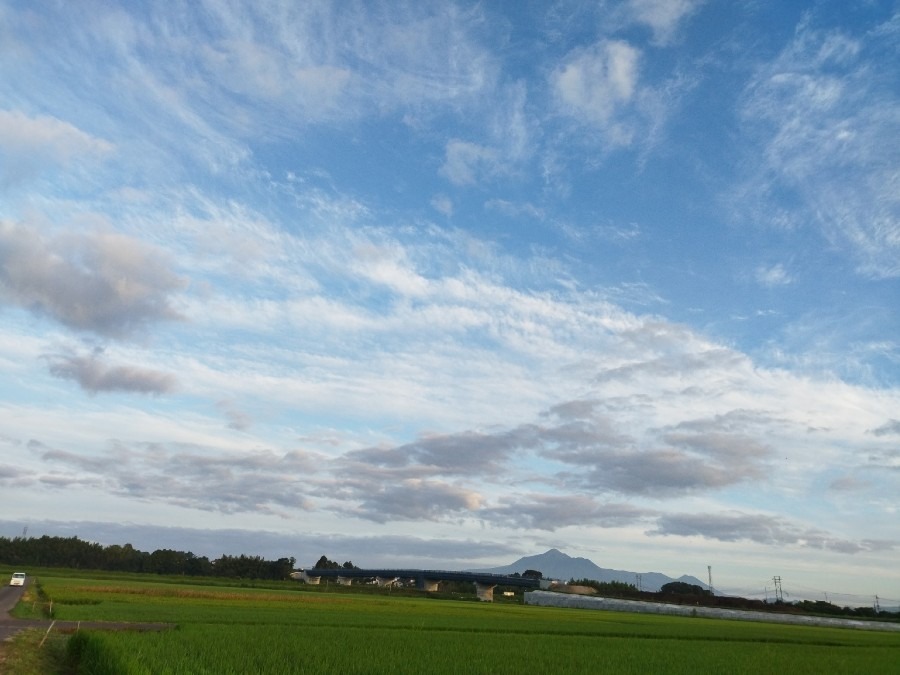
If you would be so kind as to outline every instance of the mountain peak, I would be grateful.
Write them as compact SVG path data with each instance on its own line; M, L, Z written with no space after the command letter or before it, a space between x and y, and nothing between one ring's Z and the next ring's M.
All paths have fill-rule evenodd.
M664 574L653 572L638 573L629 571L601 568L588 559L582 557L574 558L555 548L551 548L542 554L523 557L511 565L475 571L505 574L523 573L527 570L539 570L545 579L557 579L562 581L588 579L603 582L615 581L634 585L640 583L643 590L656 592L663 584L676 580ZM694 577L684 575L677 580L706 587L705 583Z

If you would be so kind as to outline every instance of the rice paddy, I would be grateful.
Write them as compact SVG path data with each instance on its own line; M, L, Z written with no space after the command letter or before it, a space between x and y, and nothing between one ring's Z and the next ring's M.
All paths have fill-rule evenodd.
M402 596L380 593L313 590L290 584L265 588L196 585L129 578L91 579L50 575L40 577L43 605L19 608L19 614L48 610L51 600L53 617L60 620L166 622L173 628L159 632L81 630L68 641L68 653L80 672L101 675L271 673L537 673L547 672L684 673L691 672L894 673L900 660L900 635L841 629L749 623L699 618L657 616Z

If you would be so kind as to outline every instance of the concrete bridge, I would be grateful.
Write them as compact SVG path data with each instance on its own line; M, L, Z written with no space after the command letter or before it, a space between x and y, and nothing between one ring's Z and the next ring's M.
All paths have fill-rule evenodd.
M354 579L374 579L378 585L390 585L402 580L414 580L417 588L427 591L437 591L440 581L465 582L474 582L477 596L481 601L493 601L493 591L496 586L509 586L528 589L537 589L545 586L549 587L549 581L529 578L486 573L455 571L408 569L354 569L338 568L336 569L303 569L290 575L295 579L299 579L311 584L319 584L322 578L335 579L339 584L350 585Z

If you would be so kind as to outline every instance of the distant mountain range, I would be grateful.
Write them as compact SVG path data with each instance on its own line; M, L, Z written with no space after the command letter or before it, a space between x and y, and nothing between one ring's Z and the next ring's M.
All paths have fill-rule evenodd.
M471 571L501 574L521 573L527 570L539 570L545 579L555 579L563 581L587 579L603 582L615 581L634 585L645 591L656 592L666 583L678 581L707 588L707 583L693 576L684 575L676 579L657 572L635 572L601 568L588 559L580 557L574 558L556 549L551 549L542 554L523 557L510 565Z

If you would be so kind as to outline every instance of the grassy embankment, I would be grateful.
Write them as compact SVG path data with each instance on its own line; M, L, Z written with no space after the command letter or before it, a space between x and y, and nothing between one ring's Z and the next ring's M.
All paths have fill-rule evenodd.
M68 642L68 654L80 664L79 672L97 675L231 673L466 673L615 672L694 673L698 672L893 673L900 662L900 637L896 634L686 618L535 607L518 604L463 602L334 589L325 591L279 583L258 587L176 583L150 578L55 576L48 572L39 578L43 593L53 601L54 619L169 622L177 627L160 633L82 631ZM23 615L47 607L19 605ZM35 641L26 635L13 646L16 652L23 640ZM28 674L46 671L8 671Z

